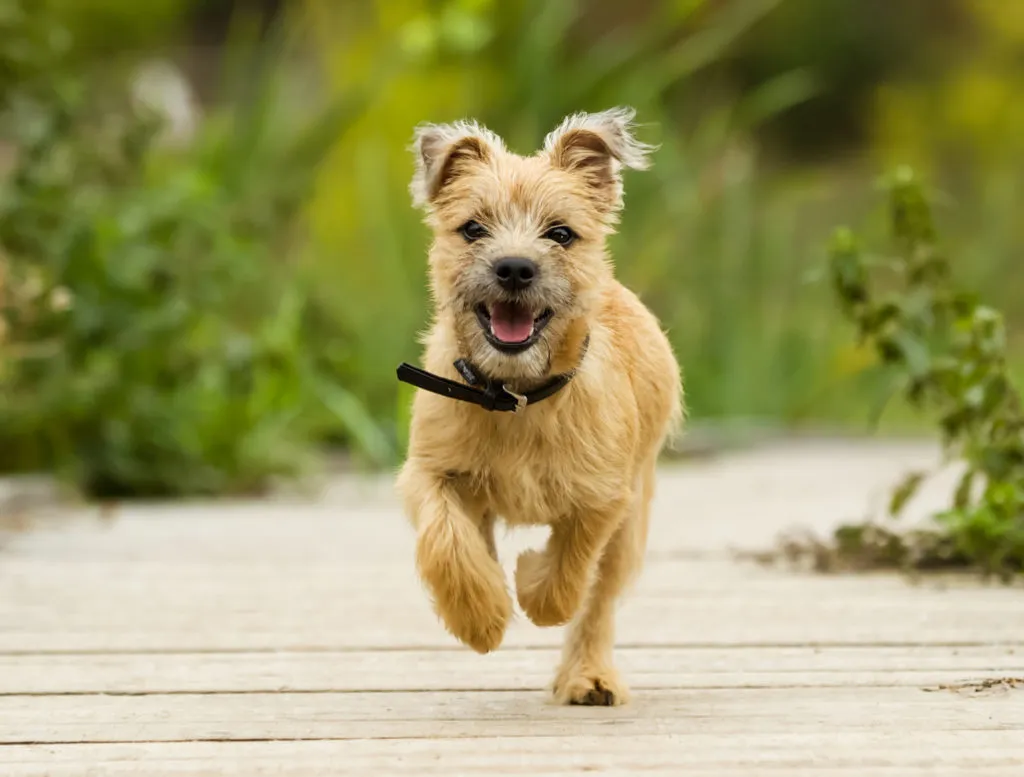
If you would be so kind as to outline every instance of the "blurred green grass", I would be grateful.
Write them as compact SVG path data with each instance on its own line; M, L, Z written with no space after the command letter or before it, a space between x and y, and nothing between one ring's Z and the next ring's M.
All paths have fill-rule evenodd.
M255 401L247 383L220 382L186 402L193 376L181 372L152 415L127 414L110 433L110 407L94 397L86 405L90 423L73 431L60 408L83 402L69 387L32 406L39 387L13 355L39 334L13 317L7 299L8 336L0 339L0 380L9 419L19 396L18 425L0 426L0 465L11 470L96 462L127 493L226 491L248 488L290 470L290 460L323 444L344 446L369 466L391 465L404 449L409 393L394 381L394 365L418 357L417 337L429 320L424 261L429 235L408 202L407 183L413 168L406 146L416 123L475 116L527 154L566 113L626 104L636 107L643 140L659 144L651 171L627 174L625 216L612 247L618 274L658 313L683 363L690 411L696 421L863 430L887 390L818 279L834 224L851 221L873 230L871 179L890 160L925 160L937 190L938 214L964 279L1007 310L1011 334L1024 324L1020 167L1013 134L1000 125L987 137L982 121L963 143L988 150L976 161L936 128L963 112L961 81L1016 85L1012 62L991 52L1021 48L1013 11L954 0L942 0L940 7L977 15L995 43L965 50L957 65L916 80L899 69L936 5L910 3L892 18L892 33L869 43L815 22L823 14L884 28L875 0L859 15L836 0L647 0L630 9L598 0L368 0L362 3L304 0L292 3L267 35L246 15L236 16L221 60L202 88L209 97L197 135L185 150L153 144L130 175L140 188L102 187L103 210L114 219L198 176L208 194L173 204L170 217L181 229L201 216L223 224L225 241L207 240L188 249L159 246L166 261L189 263L219 279L217 300L203 309L218 330L260 341L260 332L277 331L277 359L250 365L269 382L292 375L249 413L229 409ZM92 7L48 0L72 43L62 66L75 90L114 89L139 53L167 55L191 4L162 0L156 15L138 19L139 7L113 0ZM87 282L54 273L66 249L52 242L27 253L4 243L0 263L46 268L50 284ZM19 0L0 9L0 46L15 64L29 51L12 13ZM123 407L134 408L149 392L152 373L121 374ZM18 64L1 72L5 128L16 114L9 99L29 78ZM881 428L900 432L920 428L905 407L892 407ZM142 237L116 263L128 275L156 238ZM123 346L111 324L107 340L79 345L123 360ZM129 312L143 323L162 309L148 289ZM827 137L846 137L855 118L862 136L822 160ZM166 365L155 341L143 341L151 371ZM103 104L94 113L121 121L132 113L124 106ZM197 355L216 374L217 349ZM72 223L94 230L87 213L76 212ZM192 305L194 290L184 286L173 292ZM73 183L60 207L76 209ZM97 50L119 66L96 67ZM183 342L194 336L190 325L176 332ZM814 158L802 159L803 145L814 145Z

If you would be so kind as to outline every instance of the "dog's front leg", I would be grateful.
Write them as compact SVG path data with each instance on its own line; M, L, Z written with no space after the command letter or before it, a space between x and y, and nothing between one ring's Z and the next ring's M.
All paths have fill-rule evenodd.
M622 522L631 500L616 502L599 509L571 515L553 524L551 536L544 551L529 550L519 555L515 577L519 604L532 622L539 626L556 626L569 622L582 603L591 576L610 538Z
M512 610L512 602L506 586L503 571L481 529L492 530L482 509L478 517L470 514L476 511L452 480L424 469L414 460L409 460L399 478L399 487L417 532L416 559L419 574L433 596L436 611L454 636L480 653L490 652L500 645Z

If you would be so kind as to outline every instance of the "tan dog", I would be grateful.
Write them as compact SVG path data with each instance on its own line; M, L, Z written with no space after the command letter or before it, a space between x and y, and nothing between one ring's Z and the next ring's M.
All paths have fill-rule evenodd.
M425 368L460 385L445 397L419 390L414 402L409 454L397 482L417 534L416 563L441 618L454 636L483 654L499 647L514 608L495 549L494 524L499 516L512 525L549 525L552 533L545 549L521 554L514 574L518 601L530 620L542 627L572 622L553 692L560 703L611 705L626 703L629 691L612 664L615 601L643 561L657 456L683 412L679 368L658 322L636 296L615 280L605 247L622 207L621 167L645 168L649 149L631 136L632 110L618 109L598 114L571 116L546 138L544 149L529 157L514 155L492 132L472 123L421 126L415 136L417 170L410 190L435 234L428 260L436 317L426 340ZM506 401L504 410L524 402L522 395L541 389L556 392L514 412L494 412L451 396L473 380Z

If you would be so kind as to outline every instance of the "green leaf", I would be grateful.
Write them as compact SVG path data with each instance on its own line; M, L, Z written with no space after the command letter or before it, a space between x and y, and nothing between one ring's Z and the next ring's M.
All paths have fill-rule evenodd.
M967 508L970 504L973 493L973 489L975 480L975 470L968 469L960 479L954 495L954 500L953 504L955 509L961 511Z
M931 356L927 344L920 338L905 330L895 332L893 336L893 342L897 347L906 367L909 375L916 378L923 377L931 372Z
M317 393L324 404L340 422L343 428L349 432L361 451L365 453L377 465L392 463L396 457L393 447L376 422L354 395L340 386L318 379L315 383Z
M926 473L918 472L914 472L907 475L900 484L893 492L889 504L889 514L895 517L901 514L907 504L918 491L922 483L926 476Z
M742 127L753 128L791 108L806 102L823 92L823 85L813 72L807 69L794 69L771 78L746 97L737 108L736 117Z

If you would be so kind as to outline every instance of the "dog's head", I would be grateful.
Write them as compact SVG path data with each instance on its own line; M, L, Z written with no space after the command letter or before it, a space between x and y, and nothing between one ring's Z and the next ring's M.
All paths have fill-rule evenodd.
M415 134L414 149L417 168L410 188L416 205L424 210L435 237L430 254L430 277L436 305L444 320L450 322L464 355L490 375L508 379L535 380L558 368L587 336L590 317L603 285L612 277L605 244L622 208L621 167L646 168L649 147L635 140L631 131L633 110L619 108L604 113L571 115L546 138L543 149L528 158L508 152L499 136L473 123L421 126Z

